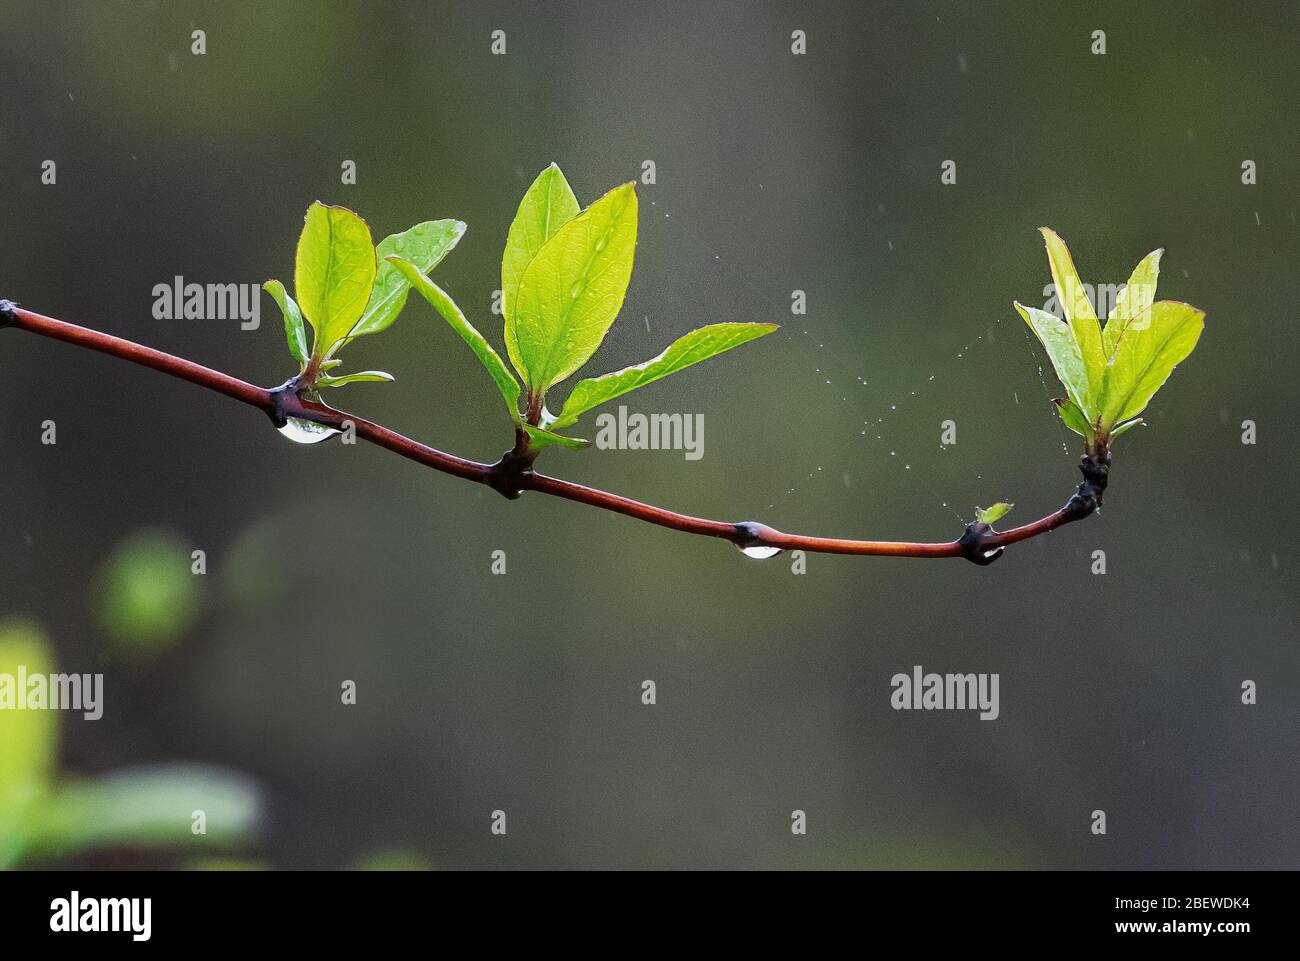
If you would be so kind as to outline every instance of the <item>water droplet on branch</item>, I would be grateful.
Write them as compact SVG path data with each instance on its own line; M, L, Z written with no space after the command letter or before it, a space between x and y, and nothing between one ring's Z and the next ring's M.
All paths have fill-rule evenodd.
M279 433L295 443L304 444L317 444L341 433L336 429L304 419L289 417L283 427L278 428Z

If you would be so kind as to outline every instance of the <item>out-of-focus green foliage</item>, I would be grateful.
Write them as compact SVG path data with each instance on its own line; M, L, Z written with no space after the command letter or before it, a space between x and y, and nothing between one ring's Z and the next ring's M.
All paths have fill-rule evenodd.
M426 858L416 852L401 848L386 848L367 853L356 860L350 866L352 870L367 871L431 871L433 867Z
M13 863L25 850L33 815L49 793L57 740L57 733L52 712L47 710L19 710L15 699L23 697L25 692L14 690L20 668L31 675L49 673L52 659L44 638L33 624L19 619L0 621L0 675L10 687L7 697L0 701L0 867Z
M256 788L247 779L227 771L196 765L171 765L120 771L95 779L61 779L56 776L57 726L62 717L82 717L74 711L18 707L14 699L25 697L26 692L14 690L15 679L55 673L53 654L39 629L25 621L11 619L0 623L0 702L0 869L31 859L56 859L89 849L126 846L182 846L220 847L249 838L258 827L260 802Z
M100 625L109 638L123 649L146 653L156 652L171 646L192 627L200 609L200 578L192 572L191 551L176 533L164 530L146 529L134 534L118 545L102 566L98 574L97 597Z

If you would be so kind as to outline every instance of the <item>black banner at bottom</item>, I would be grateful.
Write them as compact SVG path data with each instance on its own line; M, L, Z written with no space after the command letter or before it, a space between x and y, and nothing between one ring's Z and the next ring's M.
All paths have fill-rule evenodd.
M929 948L950 944L971 947L1124 944L1180 950L1200 944L1223 950L1281 942L1291 922L1283 917L1295 887L1290 873L1069 873L616 873L599 876L587 873L12 872L0 875L0 917L6 949L22 945L100 950L288 944L331 949L398 938L455 945L468 935L498 948L514 937L523 945L599 943L606 950L647 940L665 945L722 938L734 946L751 938L852 936L859 945L902 938Z

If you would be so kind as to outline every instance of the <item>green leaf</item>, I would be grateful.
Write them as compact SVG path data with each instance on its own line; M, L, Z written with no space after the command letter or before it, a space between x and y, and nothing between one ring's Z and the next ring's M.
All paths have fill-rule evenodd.
M258 829L261 803L258 791L247 779L230 772L194 765L173 765L124 771L90 781L75 782L55 793L42 807L32 826L35 851L59 857L83 849L107 846L225 844L247 838ZM195 836L192 831L192 817L195 810L205 811L207 834Z
M1188 356L1196 345L1203 329L1204 312L1181 302L1161 301L1151 305L1149 325L1131 324L1119 340L1106 370L1100 405L1103 428L1109 428L1135 417L1143 411L1152 397L1168 378L1176 365Z
M1086 411L1093 409L1101 386L1106 357L1102 345L1101 330L1098 319L1077 272L1068 249L1059 235L1049 228L1044 227L1039 229L1045 239L1050 267L1057 293L1057 297L1082 358L1087 385L1079 406Z
M621 308L631 274L637 233L637 202L633 183L627 183L611 191L565 225L543 246L522 274L514 307L506 318L507 344L514 338L520 372L530 389L540 394L578 369L595 352Z
M1104 353L1108 359L1112 356L1115 348L1125 329L1132 325L1145 325L1149 320L1149 310L1155 298L1162 249L1157 249L1149 254L1136 266L1124 288L1119 293L1102 334Z
M503 397L512 420L519 423L518 405L520 386L503 362L484 337L467 320L449 295L426 277L412 263L391 255L387 260L406 277L408 281L434 308L448 323L472 350L486 369Z
M619 371L579 381L567 399L561 413L550 427L566 427L574 423L581 414L603 403L774 331L779 327L772 324L723 323L697 329L681 337L655 358Z
M559 445L571 449L581 449L591 445L589 440L567 437L533 425L523 424L523 428L527 433L530 439L530 447L539 450L549 446Z
M1119 436L1134 427L1146 423L1141 417L1137 417L1117 425L1114 429L1109 432L1112 439Z
M308 210L296 253L295 290L303 314L312 325L316 335L312 357L318 360L325 359L347 336L362 315L370 296L376 273L376 259L370 232L364 220L348 209L314 202Z
M286 338L291 355L300 363L300 371L305 368L308 362L308 346L306 342L305 326L302 314L297 304L287 292L283 284L277 280L268 280L263 285L263 289L269 293L282 311Z
M1053 403L1056 407L1057 411L1066 427L1091 441L1094 435L1093 429L1077 405L1073 400L1066 398L1053 399Z
M1070 398L1090 423L1094 418L1093 408L1089 399L1088 376L1078 345L1069 327L1051 314L1038 308L1024 306L1016 302L1015 307L1034 332L1046 350L1059 379L1065 387Z
M459 220L445 219L420 223L403 232L390 235L382 240L376 248L378 266L369 300L359 320L349 336L349 340L384 330L394 322L406 303L411 284L386 258L390 255L397 255L415 265L421 273L428 273L456 246L467 226Z
M316 385L322 387L340 387L350 383L361 382L395 382L395 377L389 373L381 371L364 371L336 377L324 376L317 378Z
M579 214L579 204L562 172L555 164L551 164L539 174L522 199L509 230L502 261L502 312L507 321L507 351L516 369L522 373L524 369L513 337L514 329L508 320L512 314L519 284L525 270L542 247L568 222Z
M976 515L978 522L985 524L991 525L1010 512L1014 504L1006 502L998 502L987 508L976 508Z

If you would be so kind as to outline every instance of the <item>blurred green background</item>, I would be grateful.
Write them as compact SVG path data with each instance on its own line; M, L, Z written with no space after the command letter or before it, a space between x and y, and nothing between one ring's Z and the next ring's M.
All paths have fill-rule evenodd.
M1300 864L1295 474L1300 77L1296 4L661 3L5 3L0 9L1 296L274 386L293 373L273 302L262 298L262 326L152 319L155 283L289 280L303 211L316 198L357 209L379 237L429 218L463 218L470 231L434 276L500 348L500 321L489 311L506 231L521 193L543 165L559 162L584 205L654 160L658 182L642 186L638 257L625 309L587 375L643 360L695 325L775 320L781 333L628 398L633 410L705 414L705 453L547 451L542 470L695 514L840 536L951 539L978 505L1008 498L1020 523L1060 506L1076 482L1076 450L1047 404L1060 390L1010 302L1040 303L1049 277L1038 225L1062 232L1086 282L1121 283L1143 253L1166 247L1159 295L1206 309L1206 334L1146 414L1151 426L1120 438L1104 513L1009 551L996 565L809 556L807 571L536 494L512 502L364 445L296 447L277 435L263 415L149 371L15 331L0 335L0 613L32 617L49 636L61 670L105 672L105 718L60 717L59 770L90 778L129 766L182 760L237 771L259 786L265 826L229 853L268 866L1285 868ZM493 386L447 326L415 297L393 330L348 350L349 367L392 370L398 383L348 387L330 400L446 450L486 461L511 442ZM1001 673L1001 717L891 710L889 678L919 663L927 670ZM119 595L139 587L119 566L144 537L186 574L145 573L145 626L134 632ZM55 864L194 864L184 841L148 850L72 855ZM959 443L940 448L940 422L952 418ZM1259 705L1239 703L1245 678L1259 683ZM1092 810L1107 811L1108 836L1089 833ZM794 808L808 812L808 836L790 834ZM189 575L192 549L206 551L208 574ZM342 680L358 682L358 704L340 705ZM507 811L507 836L489 833L492 810ZM808 315L790 315L794 289L807 291ZM791 55L793 29L807 31L808 54ZM642 680L657 682L658 704L640 704ZM491 31L506 31L507 55L490 54ZM1258 163L1258 185L1240 183L1244 159ZM57 185L40 184L43 160L57 161ZM57 422L58 445L39 443L45 419ZM340 184L342 161L357 162L357 185ZM1240 443L1244 419L1258 423L1258 444ZM939 183L946 159L957 161L957 185ZM190 53L193 29L206 31L207 54ZM499 548L509 573L489 573ZM1099 548L1109 573L1089 573Z

